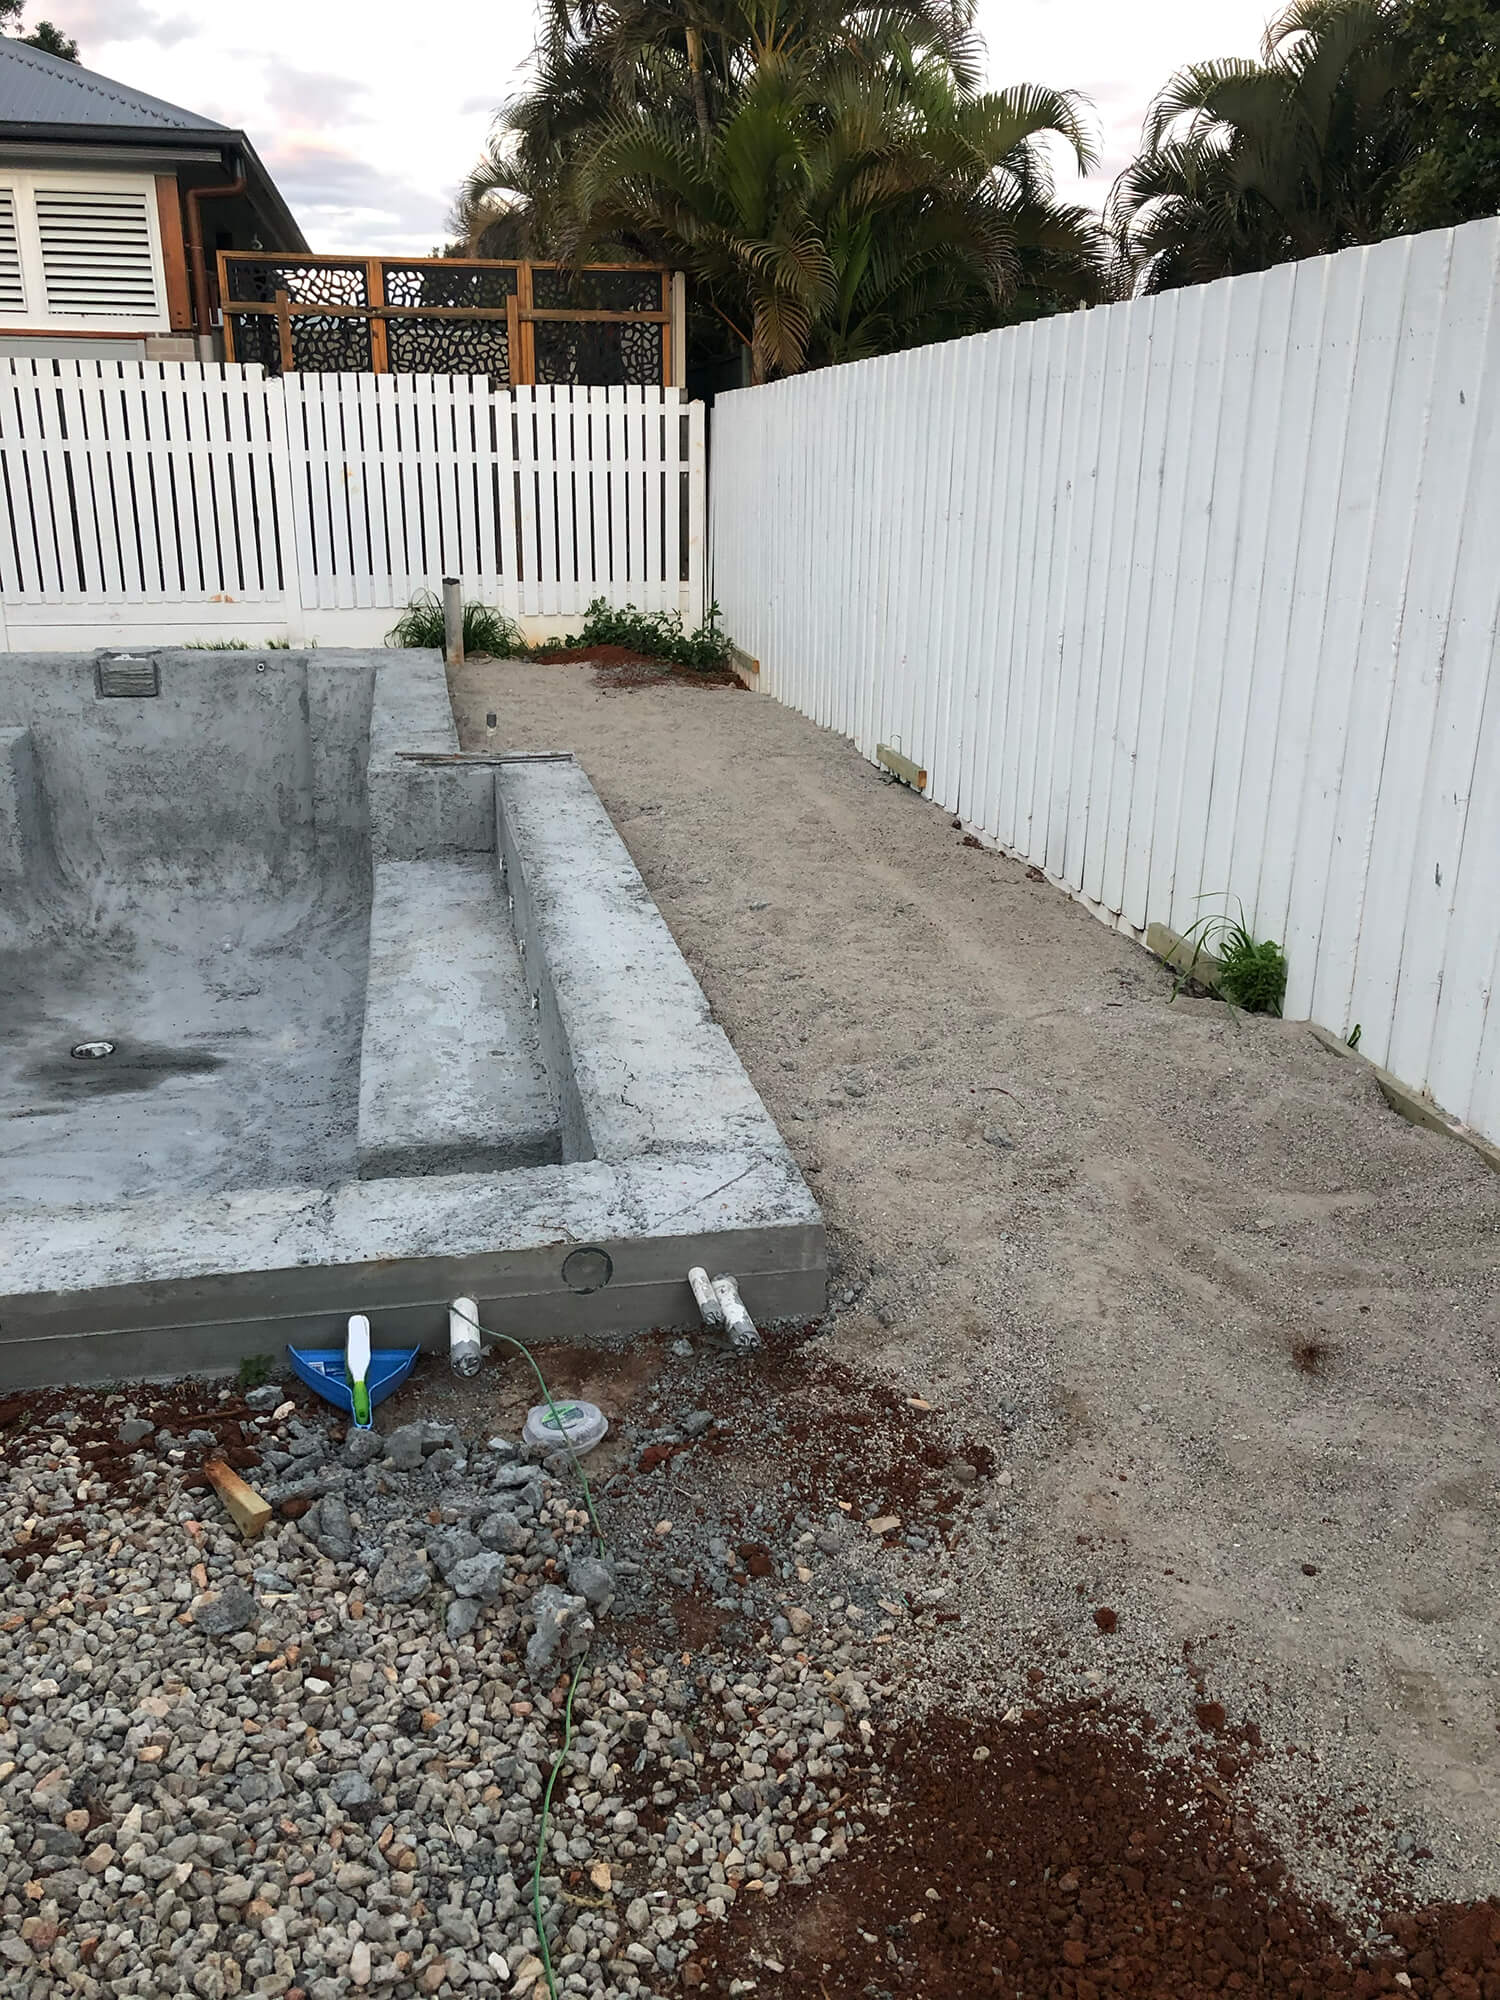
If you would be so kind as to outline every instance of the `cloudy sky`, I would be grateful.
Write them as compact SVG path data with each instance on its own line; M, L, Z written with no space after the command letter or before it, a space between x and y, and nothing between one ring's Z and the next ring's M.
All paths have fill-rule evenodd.
M397 8L390 0L261 0L250 10L197 0L30 0L26 19L50 18L78 40L84 65L248 131L315 249L424 253L439 243L455 187L478 152L496 107L519 83L534 33L533 0L423 0ZM1271 0L979 0L993 83L1033 81L1078 88L1094 102L1101 125L1105 161L1085 196L1096 204L1132 149L1148 99L1179 63L1197 57L1254 53Z

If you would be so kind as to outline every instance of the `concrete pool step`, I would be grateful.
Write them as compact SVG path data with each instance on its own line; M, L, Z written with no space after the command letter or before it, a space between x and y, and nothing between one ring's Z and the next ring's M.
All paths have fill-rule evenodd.
M360 1072L356 1168L360 1179L495 1171L556 1163L562 1156L557 1113L539 1051L534 1015L490 854L426 860L383 860L374 864L368 978Z

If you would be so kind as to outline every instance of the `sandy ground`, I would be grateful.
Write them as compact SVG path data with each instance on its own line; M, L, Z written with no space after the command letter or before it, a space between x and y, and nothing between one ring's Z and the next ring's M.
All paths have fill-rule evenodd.
M1177 997L1158 964L1007 858L966 846L945 813L888 782L839 739L757 695L681 686L610 693L583 667L493 663L458 670L452 692L466 747L573 748L590 774L688 960L825 1208L835 1267L823 1353L866 1379L921 1396L999 1450L1003 1464L964 1557L964 1620L939 1635L912 1698L981 1707L1003 1698L1021 1659L1068 1654L1074 1672L1179 1730L1206 1696L1261 1732L1260 1807L1314 1887L1352 1904L1355 1877L1377 1871L1421 1899L1500 1890L1499 1533L1500 1183L1469 1151L1391 1114L1360 1064L1331 1055L1300 1025L1237 1018L1217 1002ZM1341 1831L1311 1830L1309 1805L1331 1800ZM1097 1606L1117 1611L1117 1631L1097 1632Z

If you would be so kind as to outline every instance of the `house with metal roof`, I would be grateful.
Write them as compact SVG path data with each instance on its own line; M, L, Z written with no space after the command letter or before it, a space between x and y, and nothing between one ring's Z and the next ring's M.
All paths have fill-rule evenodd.
M308 245L246 134L22 43L0 37L0 354L112 355L162 359L212 359L218 352L217 253L223 249L303 253Z

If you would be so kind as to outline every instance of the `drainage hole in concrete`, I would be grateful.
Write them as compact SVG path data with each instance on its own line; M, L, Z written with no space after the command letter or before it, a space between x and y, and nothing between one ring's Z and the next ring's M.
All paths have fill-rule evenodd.
M572 1250L562 1264L561 1273L564 1281L573 1292L580 1294L588 1294L604 1288L609 1282L613 1273L612 1257L598 1246L581 1246Z

